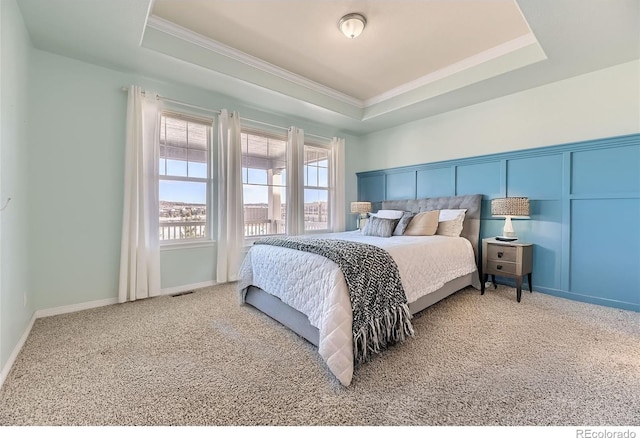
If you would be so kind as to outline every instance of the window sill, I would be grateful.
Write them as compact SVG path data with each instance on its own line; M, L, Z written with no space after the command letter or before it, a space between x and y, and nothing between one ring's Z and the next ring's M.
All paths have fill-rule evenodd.
M247 238L245 238L244 243L244 248L246 249L251 247L254 243L256 241L262 238L271 237L289 237L285 234L278 234L276 235L263 235ZM299 236L312 235L319 235L333 233L329 230L308 230L303 234Z
M162 243L160 246L160 251L182 250L198 248L209 247L213 247L216 245L216 241L212 240L203 240L201 241L178 242L166 243Z
M309 230L305 231L304 235L311 235L328 234L332 232L329 230Z
M261 236L259 237L245 238L243 247L246 249L250 248L254 243L256 241L263 237L273 237L271 236Z

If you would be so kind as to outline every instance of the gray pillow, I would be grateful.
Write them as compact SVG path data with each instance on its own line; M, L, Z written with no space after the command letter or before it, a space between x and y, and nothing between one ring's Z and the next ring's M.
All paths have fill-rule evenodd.
M385 237L391 237L395 227L399 220L400 219L392 219L380 218L374 216L370 217L365 226L361 231L362 235L368 236Z
M396 226L393 233L394 236L399 236L403 235L408 225L415 215L415 214L411 212L405 211Z

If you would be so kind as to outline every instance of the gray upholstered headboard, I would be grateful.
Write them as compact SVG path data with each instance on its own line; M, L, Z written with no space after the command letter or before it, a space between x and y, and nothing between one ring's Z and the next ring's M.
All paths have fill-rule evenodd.
M392 209L410 211L416 213L431 210L466 208L466 212L461 235L470 241L473 247L476 258L477 266L479 263L479 242L482 195L479 194L475 195L468 195L448 197L427 198L411 200L404 200L382 201L382 209Z

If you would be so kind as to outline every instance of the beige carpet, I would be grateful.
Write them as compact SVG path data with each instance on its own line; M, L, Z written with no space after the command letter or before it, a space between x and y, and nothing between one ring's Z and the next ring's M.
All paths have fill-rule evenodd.
M539 293L524 292L521 304L516 302L514 289L502 286L482 296L476 290L468 288L435 305L414 319L415 338L393 348L357 369L353 384L345 389L330 374L312 345L251 307L238 306L234 285L225 285L178 297L163 297L37 320L25 345L0 392L0 425L543 425L640 426L640 314L560 299Z

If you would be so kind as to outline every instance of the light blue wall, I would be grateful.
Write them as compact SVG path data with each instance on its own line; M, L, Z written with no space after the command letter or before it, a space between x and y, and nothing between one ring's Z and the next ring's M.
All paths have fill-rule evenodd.
M378 207L381 200L474 194L483 194L483 208L480 233L481 238L492 237L500 234L505 220L490 217L490 200L497 197L512 196L527 196L531 203L530 220L514 220L514 227L520 241L534 243L533 282L535 290L567 298L604 305L640 311L640 192L640 134L604 139L398 168L358 173L359 200L375 201Z
M127 84L122 76L103 69L33 50L33 62L30 74L30 111L32 131L30 142L30 173L33 186L31 193L30 228L32 236L30 251L33 285L37 300L37 309L43 309L109 298L117 296L123 187L124 139L124 125L123 112L126 107L126 94L119 91L120 87Z
M33 287L37 298L37 309L44 309L117 297L122 212L125 123L127 94L120 89L133 83L171 98L207 108L237 110L244 117L282 126L296 125L311 133L328 137L345 136L347 147L351 146L354 137L340 134L329 127L252 108L230 98L180 84L162 82L116 71L33 49L33 63L30 72L30 117L34 127L30 143L30 173L33 184L30 227L33 237L30 248ZM161 255L162 289L171 289L215 280L215 246L201 248L163 251ZM355 198L355 174L349 177L352 188L350 192Z
M200 284L210 282L215 280L216 276L216 248L214 244L210 246L185 249L178 248L162 251L161 256L161 282L162 288L167 289L182 288L182 286Z
M27 168L28 134L28 97L30 90L27 78L30 67L30 41L19 10L14 0L1 0L0 5L1 32L0 41L0 63L1 67L0 82L0 133L0 208L10 196L11 202L0 216L0 371L4 368L9 357L27 328L34 311L34 297L28 281L32 273L28 260L28 205L30 201L28 190L29 183Z
M358 160L348 163L350 171L356 172L435 162L586 140L631 134L640 132L640 59L608 68L470 106L362 136Z

